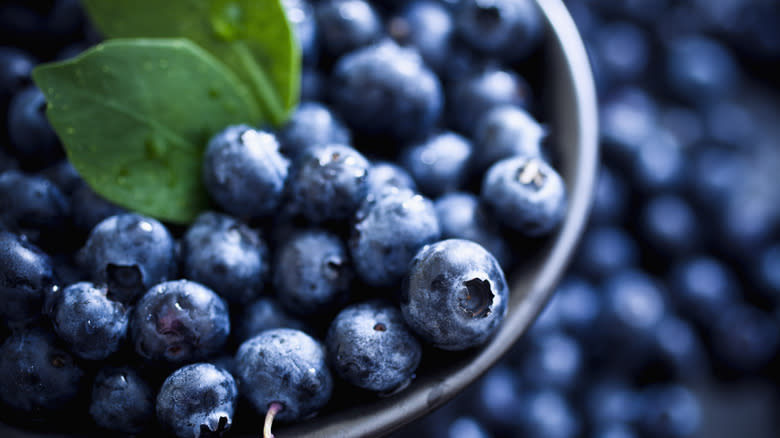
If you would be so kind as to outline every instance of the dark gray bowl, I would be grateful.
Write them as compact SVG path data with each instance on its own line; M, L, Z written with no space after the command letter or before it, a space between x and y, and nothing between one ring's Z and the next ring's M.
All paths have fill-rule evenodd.
M598 153L597 130L597 105L592 75L583 43L569 14L561 0L537 0L547 20L548 30L544 47L545 83L541 98L545 103L544 115L550 126L550 145L559 159L558 168L567 184L569 199L569 209L562 227L540 249L537 257L510 275L511 295L507 317L496 336L484 348L465 354L442 353L436 362L441 368L423 370L410 386L394 396L357 404L294 426L275 428L276 437L336 437L345 438L382 436L430 412L459 393L496 363L529 327L549 299L573 252L586 222L596 173Z

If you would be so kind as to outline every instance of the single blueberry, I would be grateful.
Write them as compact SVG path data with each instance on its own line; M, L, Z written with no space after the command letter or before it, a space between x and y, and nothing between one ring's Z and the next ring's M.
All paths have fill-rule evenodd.
M639 422L642 430L649 436L681 438L694 436L701 426L702 412L698 398L687 387L677 384L652 385L642 392L643 404L642 414Z
M562 393L551 389L545 389L533 392L527 395L522 409L528 411L524 415L525 423L523 429L528 436L551 438L573 438L579 436L581 421L577 413L572 407L570 403Z
M25 86L30 84L31 80L31 72L36 63L35 59L28 53L20 49L12 47L0 47L0 106L4 108L10 98Z
M289 179L288 188L293 207L311 222L316 223L335 220L343 220L352 216L368 193L367 177L371 164L355 149L345 145L332 144L312 147L304 151L296 162Z
M184 280L161 282L143 295L134 308L130 321L130 334L137 353L143 358L158 361L166 361L170 363L184 363L206 358L220 350L225 343L230 332L230 323L227 306L221 297L206 287L195 282Z
M539 236L550 233L562 222L566 211L567 201L566 189L563 180L557 172L545 162L535 157L516 156L496 162L485 174L482 185L481 199L492 208L499 221L509 227L529 236Z
M80 391L84 373L70 353L59 345L53 333L37 328L13 332L0 347L0 400L12 410L34 418L42 417L65 408L76 398Z
M675 137L668 132L660 130L640 143L635 156L633 166L629 171L636 187L645 192L673 191L681 187L684 178L685 156L682 147Z
M471 164L472 154L472 143L465 138L453 132L444 132L432 136L421 142L408 147L403 153L401 161L414 179L420 191L425 195L434 197L460 189L465 184Z
M589 220L595 224L616 224L622 221L626 215L629 204L629 198L628 187L622 176L616 173L616 171L603 164L599 168L593 198Z
M11 145L17 157L32 168L42 168L59 160L64 156L64 152L56 134L45 115L47 103L43 93L36 87L29 87L18 92L11 101L8 108L8 135L11 141Z
M361 388L382 393L389 393L405 387L412 379L421 359L423 348L406 325L399 309L395 305L380 301L370 301L351 305L341 310L332 322L328 330L325 342L329 362L333 372L351 384Z
M644 72L651 59L651 47L649 37L640 26L629 21L616 21L609 23L603 24L597 29L592 41L600 60L600 64L608 75L616 80L625 81L637 80Z
M283 0L282 2L287 18L292 25L294 31L294 35L302 53L302 62L306 65L314 65L318 59L317 24L314 8L309 0Z
M412 49L400 47L391 41L385 41L353 51L340 59L334 68L330 86L334 107L355 133L384 137L388 136L398 140L409 140L423 137L431 131L439 118L443 105L442 88L436 76L425 65L417 52Z
M381 18L374 9L371 3L363 0L325 0L316 4L316 15L320 42L327 53L334 59L338 58L361 47L374 43L380 38L383 32Z
M111 300L106 296L107 292L106 287L97 287L93 284L88 282L80 282L71 285L52 295L46 301L46 311L51 319L54 330L60 338L68 344L72 353L84 359L93 360L101 360L106 358L117 351L126 337L129 318L128 311L123 304Z
M590 421L595 426L619 423L632 424L638 420L643 411L643 400L640 394L631 386L629 382L615 376L590 382L585 392L585 408Z
M440 1L418 0L410 3L397 15L390 19L388 23L388 34L401 45L410 45L416 48L427 65L437 72L442 70L450 53L450 46L454 30L454 25L451 13Z
M612 275L604 281L603 290L605 301L603 316L605 333L610 337L625 342L633 348L639 348L649 341L663 318L666 307L663 290L656 279L645 272L635 269L628 269Z
M524 415L518 411L518 407L523 405L523 397L524 389L522 385L521 377L517 370L509 366L506 361L502 361L492 368L481 378L476 382L475 395L468 397L473 399L472 404L475 413L493 430L506 431L518 429L523 424Z
M280 421L293 421L309 417L324 407L331 397L334 382L326 362L326 354L322 344L299 330L281 328L266 331L242 343L236 354L237 379L241 393L251 402L258 413L265 414L273 403L281 404L282 409L275 417Z
M592 227L587 230L580 244L575 257L575 265L580 274L597 281L620 271L637 265L639 260L639 248L631 235L622 228L604 226L602 227Z
M84 246L80 251L79 257L86 271L90 273L93 282L97 284L106 284L111 298L126 304L133 304L140 295L154 285L167 280L175 275L176 264L173 238L165 226L157 220L134 213L125 213L106 218L95 226L91 231Z
M579 343L573 338L561 333L553 332L530 338L530 347L525 354L522 367L523 377L533 385L544 388L557 388L563 390L567 390L573 387L584 368L584 357Z
M646 201L640 213L640 231L647 245L664 254L681 255L691 252L701 245L699 236L701 229L696 216L696 212L684 198L673 194L661 194Z
M37 247L21 236L5 231L0 231L0 293L0 319L11 328L23 326L40 318L44 302L47 296L59 289L51 258Z
M430 200L407 189L390 188L382 197L375 199L367 199L358 211L348 244L350 255L358 275L365 282L374 286L389 286L399 283L408 270L409 262L423 245L436 241L440 236L440 228L433 204Z
M683 260L671 266L669 282L674 298L680 309L700 323L709 324L713 317L721 313L723 309L731 307L736 303L740 294L736 277L729 267L722 261L714 257L706 255L698 255Z
M243 342L257 335L266 330L280 328L288 328L308 332L309 330L305 323L291 315L281 306L276 299L269 297L261 297L246 306L243 312L243 317L239 319L235 332L238 340Z
M56 247L61 244L68 231L71 217L71 205L57 186L47 179L42 177L11 170L0 174L0 221L6 229L26 235L30 240L43 247Z
M230 373L209 363L195 363L178 369L165 379L156 398L156 409L157 417L164 426L180 438L196 438L204 436L220 436L231 428L238 395L237 384Z
M480 202L479 198L471 193L461 192L453 192L440 197L435 201L434 205L441 229L441 235L442 239L455 238L470 240L481 245L496 257L503 268L509 269L511 260L511 249L502 235L498 222L494 216L490 214L484 203Z
M459 35L474 49L495 56L506 61L512 61L523 57L540 43L544 29L544 20L534 1L528 0L464 0L459 2L455 9L456 29Z
M734 56L724 44L717 40L701 35L693 34L670 39L666 48L666 83L668 87L679 95L694 103L708 103L714 100L715 96L721 97L734 92L738 89L740 80L740 73L738 65Z
M555 305L557 314L561 327L574 336L587 338L592 333L603 306L603 300L597 288L580 277L569 275L560 282L550 305Z
M533 157L542 156L542 148L541 144L547 133L547 129L540 124L525 109L512 105L496 106L479 119L474 136L475 153L473 154L474 168L481 172L488 168L497 161L517 155Z
M93 384L89 413L97 425L108 430L125 434L139 434L148 428L155 420L155 412L154 395L150 386L135 370L126 366L117 368L113 367L102 368L97 374Z
M499 69L494 67L487 67L467 75L454 83L449 89L448 98L449 116L454 127L463 132L469 134L474 133L481 118L492 109L499 106L508 105L527 107L530 101L530 88L524 79L512 71Z
M744 155L737 151L720 146L705 143L692 151L689 158L689 166L687 182L688 188L695 200L707 207L715 209L722 208L723 200L727 198L735 185L735 181L740 181L752 172L751 165Z
M205 187L216 203L227 212L238 217L257 217L271 214L279 205L288 173L289 161L279 153L279 145L275 136L269 132L257 130L245 125L232 125L217 134L208 143L204 156L202 175Z
M628 163L633 161L640 144L656 132L659 118L657 105L653 97L644 89L631 86L627 86L614 91L600 104L600 134L606 156L610 157L619 164Z
M351 136L344 124L329 108L319 102L303 102L296 109L277 135L280 143L281 152L294 160L298 157L308 148L314 146L333 144L350 144Z
M654 347L657 352L657 357L670 366L675 375L681 379L696 379L706 375L708 366L708 358L703 343L695 329L688 321L673 315L667 315L661 321L655 331Z
M190 226L181 241L182 272L187 279L203 284L216 292L230 303L245 304L257 297L263 290L269 269L268 248L257 232L241 222L227 215L214 212L205 212L200 214Z
M486 428L475 418L468 416L461 416L454 420L450 425L447 432L449 438L488 438L491 436Z
M463 350L484 344L497 330L506 314L509 291L503 271L494 257L481 246L473 242L460 239L448 239L423 247L414 257L409 266L409 273L404 282L401 298L401 310L408 325L424 340L439 348L449 350Z
M387 188L408 189L412 191L416 191L417 187L415 182L411 175L403 168L391 162L385 161L378 161L373 163L369 171L367 182L368 186L368 195L375 198L381 196Z

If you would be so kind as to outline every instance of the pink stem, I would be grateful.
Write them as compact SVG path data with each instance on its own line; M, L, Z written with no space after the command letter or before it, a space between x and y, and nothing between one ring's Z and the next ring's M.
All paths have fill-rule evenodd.
M276 414L283 410L284 406L280 403L276 402L272 402L269 406L265 419L263 431L263 438L275 438L271 430L273 421Z

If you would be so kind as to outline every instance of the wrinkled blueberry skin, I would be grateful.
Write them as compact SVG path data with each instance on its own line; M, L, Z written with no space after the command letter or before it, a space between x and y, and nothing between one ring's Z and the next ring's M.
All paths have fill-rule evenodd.
M17 157L28 163L29 167L40 168L53 163L62 158L64 153L57 136L45 116L46 100L42 92L36 87L29 87L15 94L8 107L8 134Z
M203 284L216 292L230 303L245 304L259 295L262 291L269 269L268 248L257 232L246 225L227 215L214 212L204 212L197 217L183 237L181 249L182 267L185 278Z
M368 187L368 196L376 197L381 196L384 191L389 187L394 187L398 189L408 189L413 191L417 191L416 183L409 173L403 168L393 163L384 161L374 162L370 169L367 181Z
M379 300L351 305L343 309L335 318L329 327L325 341L329 363L335 373L348 382L363 389L380 392L388 392L404 386L411 380L421 358L422 347L405 323L399 309L393 305Z
M216 293L201 284L186 280L163 282L153 287L138 301L130 320L130 333L137 353L146 359L180 364L206 358L220 350L226 341L230 331L230 323L226 304Z
M485 175L482 186L481 199L490 206L503 224L526 235L535 237L549 233L560 224L566 212L567 198L563 180L556 171L545 162L537 158L518 156L499 161L492 166Z
M450 87L449 100L449 115L451 122L458 130L468 134L474 133L481 118L493 108L504 105L511 105L526 107L530 100L530 88L524 79L510 71L489 67L479 71L468 74L458 80Z
M326 362L326 354L323 346L313 338L298 330L281 328L263 332L241 344L236 354L237 379L241 393L250 401L258 413L264 415L272 402L282 403L283 409L275 416L277 420L284 422L307 418L326 405L333 391L333 378Z
M296 163L289 182L290 195L293 208L313 223L336 220L342 220L352 216L368 193L367 176L371 164L359 152L349 146L333 144L332 145L312 147L305 151Z
M233 125L218 133L209 141L204 156L202 175L206 189L215 202L223 209L231 215L250 218L264 216L273 212L279 205L288 173L289 161L279 153L279 145L275 136L269 132L256 130L247 125Z
M507 105L494 108L482 117L477 124L474 139L474 148L479 152L474 154L475 167L482 172L497 161L517 155L536 157L542 156L542 149L541 144L547 133L545 128L538 122L524 109L511 105Z
M278 134L282 154L294 159L300 155L308 148L312 146L334 144L351 144L351 136L343 122L329 108L318 102L302 102Z
M156 401L157 416L161 423L180 438L197 438L203 436L219 436L231 428L238 395L236 382L230 373L209 363L197 363L182 367L171 374L164 382L158 394Z
M543 34L544 21L534 1L530 0L462 0L455 8L455 20L457 33L473 48L478 51L497 56L507 61L520 58L524 56L539 43Z
M413 177L422 193L433 197L459 189L463 186L468 175L472 153L472 143L465 138L453 132L444 132L431 137L424 141L408 148L404 153L402 160L406 168Z
M244 315L239 321L239 325L236 329L236 334L240 342L245 341L257 335L266 330L280 328L288 328L303 331L308 331L308 329L302 321L287 313L278 301L270 297L260 297L245 308Z
M376 136L387 136L400 140L409 140L422 137L432 129L439 118L443 104L442 88L436 76L426 67L418 53L412 49L402 48L391 41L384 41L377 44L359 49L344 56L336 63L330 85L334 107L354 132Z
M474 194L463 192L453 192L436 199L434 204L441 229L441 235L442 239L455 238L470 240L481 245L491 253L498 260L502 267L509 267L511 256L511 251L506 241L503 237L497 219L490 214L485 205Z
M351 283L354 276L353 269L344 244L336 235L323 231L310 230L297 233L284 242L277 252L273 280L277 298L286 309L298 315L308 315L319 314L343 305L348 300Z
M84 359L93 360L99 360L104 359L118 350L127 333L128 319L128 311L123 304L109 299L106 295L107 291L105 287L99 288L88 282L80 282L71 285L58 292L51 295L46 301L46 312L51 319L54 330L60 338L68 344L72 353Z
M401 310L405 320L417 335L438 348L449 350L462 350L478 346L486 342L499 326L506 314L509 291L502 269L494 257L481 246L473 242L460 239L449 239L422 247L410 264L408 277L404 282L401 297Z
M59 240L63 239L62 233L66 232L70 223L71 207L67 199L59 188L49 180L39 176L26 174L16 171L6 171L0 175L0 227L25 235L32 241L39 245L48 244L57 245Z
M93 228L88 237L84 247L80 251L79 258L85 269L89 272L94 283L107 285L110 297L125 304L132 304L149 288L174 276L176 268L175 245L173 238L165 226L157 220L134 213L125 213L106 218Z
M128 367L115 368L108 367L100 370L95 378L92 388L92 394L89 412L95 423L101 427L117 432L128 434L139 434L149 427L155 420L155 404L152 389L147 382L132 369Z
M316 14L320 39L324 49L332 58L337 58L360 47L368 45L376 41L382 34L382 24L381 19L369 2L361 0L325 0L316 5Z
M70 353L56 344L56 338L53 333L37 328L24 330L11 334L0 347L0 399L9 407L16 411L36 417L45 415L65 408L78 394L84 373L79 367Z
M358 211L348 244L351 256L357 273L362 280L373 286L390 286L399 282L407 272L409 262L417 251L424 245L439 240L440 229L433 203L428 199L409 190L393 188L385 192L383 197L368 200Z
M59 288L53 268L52 261L48 255L22 237L6 231L0 231L0 292L0 318L11 328L19 327L39 319L46 296Z

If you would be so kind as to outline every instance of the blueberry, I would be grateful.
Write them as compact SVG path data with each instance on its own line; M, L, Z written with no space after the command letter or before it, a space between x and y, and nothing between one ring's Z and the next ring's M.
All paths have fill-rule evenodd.
M235 331L238 339L241 343L253 337L266 330L278 328L288 328L303 331L309 331L305 323L291 315L274 299L270 297L261 297L246 306L243 312L243 318L238 319L238 326Z
M216 293L204 286L192 281L179 280L164 282L156 285L143 295L136 305L130 320L130 333L137 353L144 358L156 361L166 361L170 363L184 363L206 358L220 350L226 341L230 331L230 323L226 304Z
M644 72L651 59L651 48L648 36L637 24L626 21L616 21L599 26L593 40L601 65L610 76L618 80L637 80Z
M540 236L549 233L561 223L566 212L567 196L563 180L557 172L545 162L535 157L517 156L498 161L486 173L482 182L481 199L492 208L499 221L509 227L529 236Z
M111 298L126 304L132 304L149 288L172 277L176 267L173 238L165 226L157 220L134 213L126 213L109 217L97 224L91 231L84 246L80 251L80 258L85 268L90 274L93 282L97 284L106 284Z
M493 108L482 117L477 124L474 139L475 148L474 159L474 167L480 171L485 170L497 161L517 155L533 157L542 156L541 144L546 135L547 130L522 108L511 105L506 105Z
M603 314L604 332L607 337L625 345L624 352L629 355L628 359L633 362L640 359L640 353L634 354L634 350L646 351L643 349L650 341L654 332L663 318L666 307L663 291L655 278L642 271L630 269L613 275L605 280L604 285L605 302Z
M316 63L317 57L317 21L315 17L314 8L309 0L283 0L282 4L285 10L287 18L292 25L296 40L301 49L303 63L307 65L312 65Z
M529 86L524 79L512 71L499 69L494 67L489 67L472 73L454 83L449 89L448 104L452 123L458 130L468 134L473 134L476 129L480 119L492 109L499 106L508 105L527 107L530 100L530 91Z
M55 334L41 329L36 328L18 331L10 335L0 347L0 400L14 411L33 417L44 417L56 411L62 411L77 397L83 380L84 373L69 353L57 344Z
M53 246L62 245L63 239L68 230L68 226L70 222L71 206L59 188L50 181L42 177L23 173L16 171L6 171L0 175L0 221L8 230L17 232L25 235L32 241L42 246Z
M690 204L682 197L670 194L661 194L648 200L640 212L640 229L646 243L651 247L664 254L680 255L689 253L697 248L700 244L699 239L700 227L695 212Z
M436 241L440 235L440 229L433 204L430 200L407 189L398 189L392 188L379 198L367 200L357 213L356 218L348 244L350 255L358 275L365 282L374 286L390 286L398 283L407 272L409 262L423 245Z
M296 330L280 328L266 331L242 343L236 354L237 379L241 393L248 399L259 413L265 414L273 402L282 404L282 409L275 417L280 421L292 421L309 417L321 409L330 399L333 388L333 379L326 362L326 352L319 342L302 332Z
M380 301L370 301L351 305L341 310L331 323L325 339L325 344L330 365L335 373L351 384L361 388L382 393L388 393L404 387L410 382L421 359L422 347L406 325L400 311L396 306Z
M288 188L294 208L312 223L346 219L352 216L368 193L367 176L371 164L355 149L345 145L332 144L312 147L304 151L297 161L289 179Z
M669 283L678 306L697 321L706 324L710 323L714 315L721 313L723 309L732 307L739 297L738 284L734 274L724 262L711 256L699 255L685 259L671 267Z
M9 327L14 328L35 321L40 318L45 297L59 289L51 258L45 253L22 237L6 231L0 231L0 260L4 261L0 265L0 317Z
M303 102L297 108L278 134L282 153L294 159L299 156L308 148L313 146L333 144L349 144L351 140L351 135L343 123L329 108L318 102Z
M33 168L41 168L53 163L60 159L64 156L64 152L56 134L49 123L45 115L47 103L43 93L36 87L29 87L18 92L11 101L8 108L8 134L17 157Z
M693 150L690 159L688 182L688 187L695 200L707 207L722 208L723 200L729 196L735 181L739 181L751 172L751 166L744 155L736 151L719 146L708 145Z
M464 185L467 177L472 157L472 144L467 139L453 132L444 132L432 136L421 142L411 146L404 151L401 161L414 179L421 192L432 197L457 190Z
M378 161L373 163L369 171L367 182L368 186L368 196L376 197L380 196L387 188L406 189L413 191L417 191L416 183L410 174L403 168L391 162L385 161Z
M128 318L128 310L121 303L110 300L106 295L107 291L105 287L100 288L88 282L81 282L70 285L46 300L47 312L51 319L54 330L69 346L72 353L84 359L93 360L101 360L106 358L117 351L127 334Z
M562 280L558 286L549 306L554 306L560 326L574 336L587 338L589 334L593 333L593 329L602 309L603 300L597 288L585 280L575 276L569 275Z
M427 65L436 71L441 71L445 64L450 53L450 46L454 29L453 17L441 1L419 0L410 3L400 13L389 21L388 32L399 44L414 46L418 51Z
M190 226L182 240L182 272L186 278L211 288L230 303L245 304L257 297L263 290L269 269L268 248L257 232L241 222L227 215L214 212L205 212L200 214Z
M573 387L584 368L584 359L579 343L573 338L561 333L552 332L539 336L535 336L530 339L530 348L525 354L523 362L523 376L534 385L545 388L557 388L563 390L567 390Z
M575 257L575 265L581 274L596 280L604 278L620 271L637 265L639 260L639 249L632 237L623 229L615 227L604 226L602 227L591 227L586 231Z
M126 213L125 209L109 201L97 193L87 184L83 182L73 189L71 196L71 200L74 226L79 230L87 233L91 230L99 223L108 217Z
M442 88L436 76L425 65L417 52L408 48L401 48L391 41L385 41L359 49L342 57L335 66L330 85L334 107L355 133L381 137L389 137L399 140L409 140L423 137L431 131L439 118L443 105Z
M724 364L738 371L750 372L758 369L769 362L777 354L777 348L780 343L780 332L777 321L764 311L754 306L743 304L736 304L722 310L720 314L714 316L712 336L712 342L716 356L722 360Z
M703 343L695 330L688 321L672 315L667 315L660 322L655 332L655 348L660 359L671 367L673 372L681 379L696 379L706 375L708 363Z
M473 242L460 239L449 239L426 246L419 250L410 264L408 278L405 279L401 297L401 308L404 318L411 328L424 340L439 348L449 350L461 350L482 345L496 332L506 313L509 290L502 270L496 259L481 246Z
M470 240L481 245L497 258L502 267L506 268L510 267L511 250L507 242L503 237L497 219L490 214L485 205L474 194L463 192L452 192L437 199L434 204L441 229L441 237L445 239L456 238Z
M0 47L0 107L4 108L7 103L9 98L31 82L31 72L36 62L32 56L24 51L17 48L9 47Z
M615 224L621 222L626 215L629 203L629 197L628 188L623 178L611 168L602 164L599 168L593 198L589 220L595 224Z
M577 437L581 426L579 417L563 394L554 390L544 389L527 395L523 408L526 412L524 415L525 419L524 430L528 436L552 438L572 438Z
M600 133L606 155L619 163L632 162L641 143L654 134L657 128L659 115L656 102L645 89L628 86L612 92L600 105Z
M488 438L491 436L486 428L475 418L468 416L461 416L454 420L450 425L447 432L449 438Z
M382 24L379 16L370 3L363 0L326 0L318 3L316 7L316 14L321 44L331 57L335 59L347 53L376 42L382 34Z
M597 427L591 436L595 438L638 438L637 432L630 426L622 423L612 423Z
M680 187L683 180L685 165L685 157L681 145L670 133L660 130L640 143L635 156L633 165L630 171L635 185L641 190L648 192L656 192L664 190L674 190Z
M669 41L666 50L666 84L680 96L685 98L694 103L700 103L704 104L713 101L715 96L721 97L734 92L738 89L740 80L740 72L734 56L727 47L718 41L702 35L692 34L692 35L674 38Z
M94 380L89 411L92 418L98 426L116 432L127 434L139 434L149 427L155 421L154 398L151 386L132 368L125 366L120 368L107 367L100 370Z
M219 206L230 214L239 217L258 217L271 214L279 205L288 173L289 161L279 153L279 145L275 136L269 132L256 130L246 125L233 125L216 134L209 142L205 151L202 171L204 184L210 195ZM252 186L252 190L245 189Z
M668 384L666 385L657 385L646 388L642 394L644 408L640 420L640 426L648 436L679 438L694 436L700 427L702 414L699 400L687 387L677 384Z
M631 424L637 421L643 411L643 397L631 386L629 382L614 376L608 378L591 382L585 393L585 407L591 424L598 426L619 423Z
M518 407L524 403L523 395L524 391L519 373L505 362L500 362L496 366L490 369L476 384L476 393L470 396L476 414L493 430L503 431L516 430L521 426L524 416L519 414Z
M195 363L178 369L165 379L156 398L156 409L157 417L164 426L180 438L195 438L203 436L220 436L231 428L238 395L237 385L232 375L226 371L208 363Z
M535 2L528 0L463 0L458 3L455 10L457 33L473 48L508 61L515 60L524 56L540 42L543 34L544 22Z
M762 288L766 290L771 296L780 297L780 244L775 243L762 250L758 256L758 260L755 264L754 273L755 282Z
M43 169L36 174L43 177L54 183L65 196L72 196L73 192L84 183L84 181L70 161L63 159Z

